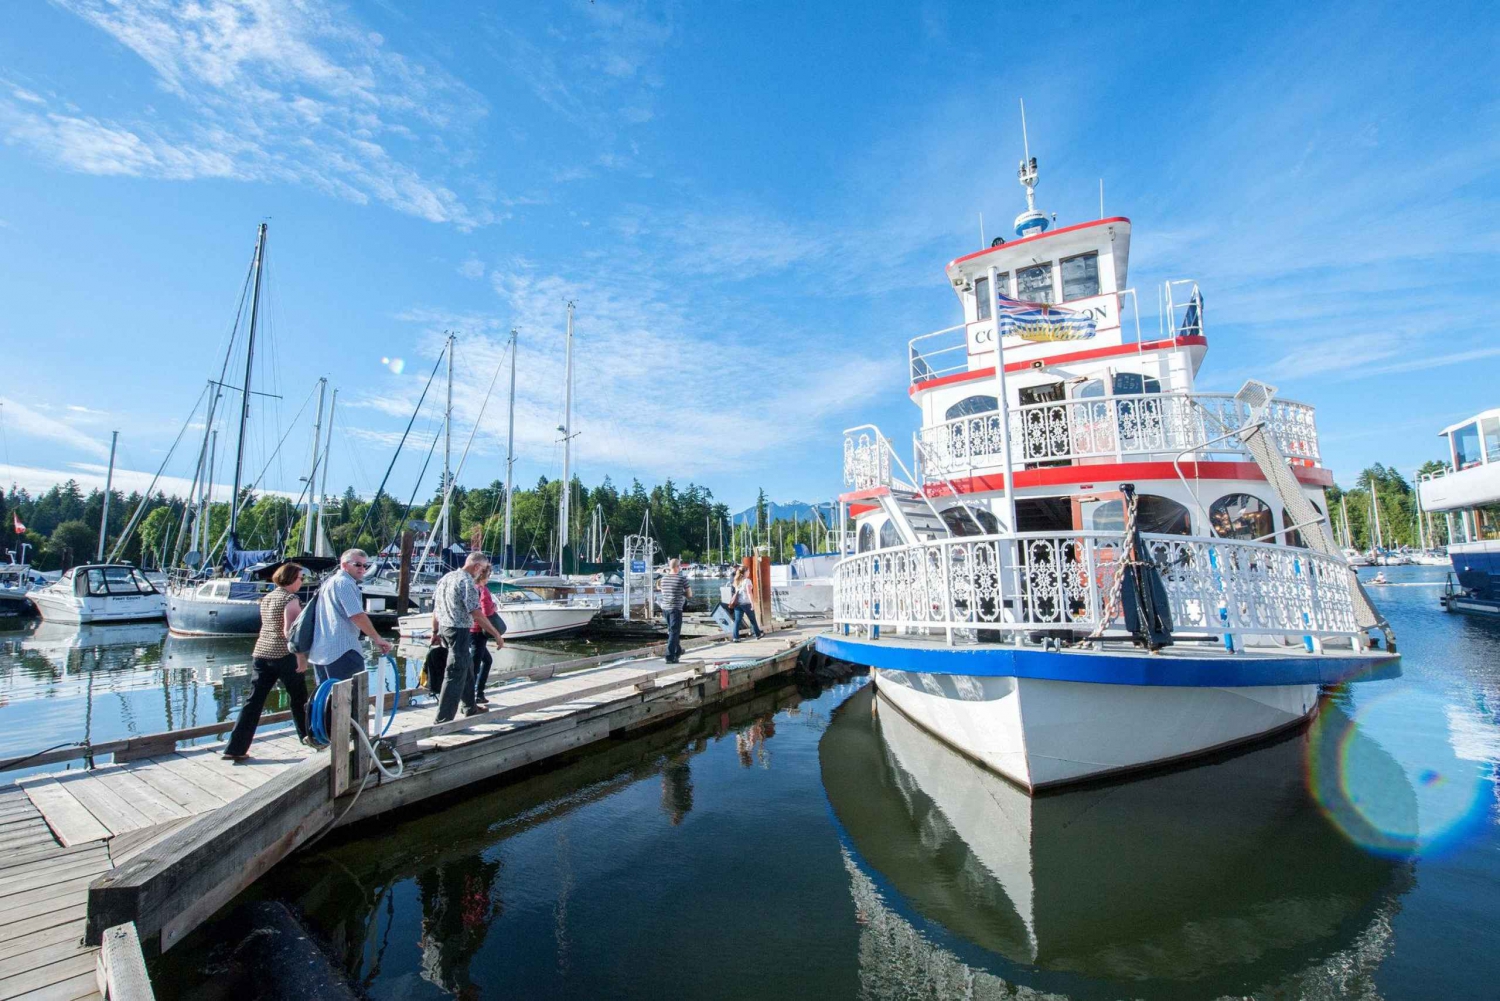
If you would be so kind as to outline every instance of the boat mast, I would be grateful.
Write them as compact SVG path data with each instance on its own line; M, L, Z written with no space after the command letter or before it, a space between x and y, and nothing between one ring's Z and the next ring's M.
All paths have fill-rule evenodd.
M118 431L113 431L112 435L110 455L105 487L96 561L103 562L112 486L112 476L118 435Z
M334 388L331 399L328 414L328 434L325 440L321 469L322 476L317 509L316 535L314 541L314 555L327 556L332 554L324 552L323 509L323 502L327 495L328 466L331 453L331 441L338 389Z
M1352 549L1353 547L1347 505L1347 495L1341 495L1340 500L1343 525L1344 547Z
M316 487L320 456L321 434L324 404L324 395L327 388L327 378L319 378L318 389L318 404L312 449L310 470L306 481L308 494L307 506L302 545L302 552L308 554L312 553L312 540Z
M206 564L208 555L207 550L209 544L211 528L211 511L213 484L216 461L217 428L211 431L208 469L200 506L199 528L201 532L200 544L198 548L200 555L200 566Z
M1383 549L1384 545L1378 505L1378 493L1375 479L1372 474L1370 479L1371 499L1371 507L1373 514L1373 520L1375 544L1377 549Z
M239 510L243 455L249 415L255 342L261 293L264 251L268 225L264 222L259 225L255 260L251 318L247 345L245 374L242 389L242 399L228 529L227 544L238 549L237 524Z
M573 367L572 354L574 305L570 300L567 304L567 318L565 348L565 416L562 431L564 444L562 487L560 496L557 551L560 572L567 573L562 565L569 538L569 522L571 438L571 416L573 381Z
M442 482L443 510L447 510L449 493L451 489L451 437L452 415L454 335L450 332L448 337L447 366L447 394L444 425L444 462ZM443 518L442 543L445 555L449 547L450 530L447 518Z
M512 480L514 460L514 421L516 374L516 358L518 331L514 327L510 334L511 364L505 490L505 508L503 550L504 569L509 570L512 559Z

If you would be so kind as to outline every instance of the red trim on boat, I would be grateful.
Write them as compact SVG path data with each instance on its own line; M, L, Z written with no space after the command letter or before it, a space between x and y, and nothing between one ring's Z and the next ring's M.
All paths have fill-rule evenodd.
M891 489L887 486L879 486L845 493L839 496L839 501L848 502L876 498L891 494Z
M1148 461L1048 467L1017 471L1014 484L1018 488L1049 486L1076 486L1086 489L1114 490L1120 482L1163 480L1177 482L1177 476L1172 462ZM1252 462L1185 462L1180 465L1187 479L1222 480L1264 480L1259 468ZM961 494L1003 490L1003 474L990 474L954 480L953 484ZM1329 487L1333 482L1331 471L1324 468L1293 465L1292 470L1299 482L1312 486ZM927 484L923 489L929 497L942 496L948 489L948 482Z
M947 268L973 260L982 256L1067 233L1078 231L1092 227L1117 223L1130 224L1128 217L1111 217L1072 225L1033 236L1011 240L999 246L984 249L955 259L948 264Z
M1180 347L1207 346L1206 336L1198 335L1184 335L1170 339L1090 349L1065 355L1051 356L1006 364L1006 372L1017 372L1031 370L1039 365L1044 368L1065 362L1088 360L1147 351L1164 350ZM994 366L951 374L915 383L909 387L909 396L919 391L970 380L994 377Z
M867 512L877 510L879 505L851 504L848 509L850 517L856 518Z

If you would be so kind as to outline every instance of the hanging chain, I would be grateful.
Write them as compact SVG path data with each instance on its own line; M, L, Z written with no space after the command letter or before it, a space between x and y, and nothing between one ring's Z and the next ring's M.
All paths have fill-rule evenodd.
M1101 619L1088 638L1092 640L1100 639L1117 614L1122 614L1121 595L1126 569L1141 562L1134 552L1133 543L1139 496L1133 493L1126 504L1124 529L1120 557L1116 562L1114 577Z

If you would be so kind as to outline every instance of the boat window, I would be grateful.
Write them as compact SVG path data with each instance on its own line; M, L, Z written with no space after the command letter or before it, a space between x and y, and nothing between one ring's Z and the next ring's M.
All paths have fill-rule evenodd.
M1104 382L1098 379L1093 379L1076 386L1073 391L1073 399L1083 399L1100 398L1105 395Z
M1209 508L1209 519L1215 534L1222 538L1250 541L1275 535L1275 528L1272 510L1268 504L1254 495L1235 493L1219 498Z
M1062 275L1063 297L1065 301L1095 296L1099 294L1099 285L1097 252L1091 252L1074 257L1062 259L1060 263Z
M86 594L93 596L103 596L108 594L108 589L102 568L90 568L86 573Z
M900 534L893 522L888 519L881 527L879 535L879 544L881 549L899 546L903 543Z
M1301 532L1295 529L1284 532L1283 538L1286 545L1302 548L1307 548ZM1282 508L1281 517L1284 528L1289 528L1297 523L1287 509ZM1312 507L1320 515L1324 514L1322 509L1314 502Z
M1172 499L1158 495L1140 494L1137 498L1137 527L1140 532L1159 534L1191 535L1191 514L1185 506ZM1097 504L1088 514L1089 527L1095 531L1118 532L1124 529L1124 500L1117 498Z
M976 395L964 399L948 408L945 413L946 420L996 411L998 409L997 398L991 395Z
M858 534L857 547L857 552L862 553L874 550L874 530L872 524L866 523L860 527Z
M1016 499L1015 504L1017 530L1024 532L1065 532L1074 530L1071 498L1066 497Z
M1121 372L1113 375L1113 390L1116 395L1160 394L1161 390L1160 381L1155 378L1131 372Z
M998 273L996 277L996 284L995 295L1000 296L1011 297L1009 272Z
M1052 266L1050 261L1031 267L1017 270L1017 299L1029 302L1050 303L1054 302L1053 291Z
M1481 424L1484 447L1487 462L1500 462L1500 417L1487 417L1482 420Z
M990 320L992 313L988 277L975 279L974 285L977 307L976 320Z
M943 509L939 514L953 536L970 536L982 534L998 534L999 530L998 520L989 511L971 506L966 510L962 506Z
M1463 469L1476 465L1481 462L1479 433L1477 424L1472 423L1455 430L1451 436L1453 448L1455 469Z

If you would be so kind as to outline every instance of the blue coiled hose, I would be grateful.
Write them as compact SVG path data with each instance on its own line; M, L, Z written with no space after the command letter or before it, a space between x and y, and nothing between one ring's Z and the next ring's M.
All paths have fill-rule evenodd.
M329 700L335 681L329 678L321 682L313 693L309 710L309 727L311 735L316 742L324 744L329 743L328 727L329 723ZM394 692L400 692L401 676L395 657L387 653L384 658L389 665L396 682ZM394 719L394 706L388 715L379 736L384 738Z

